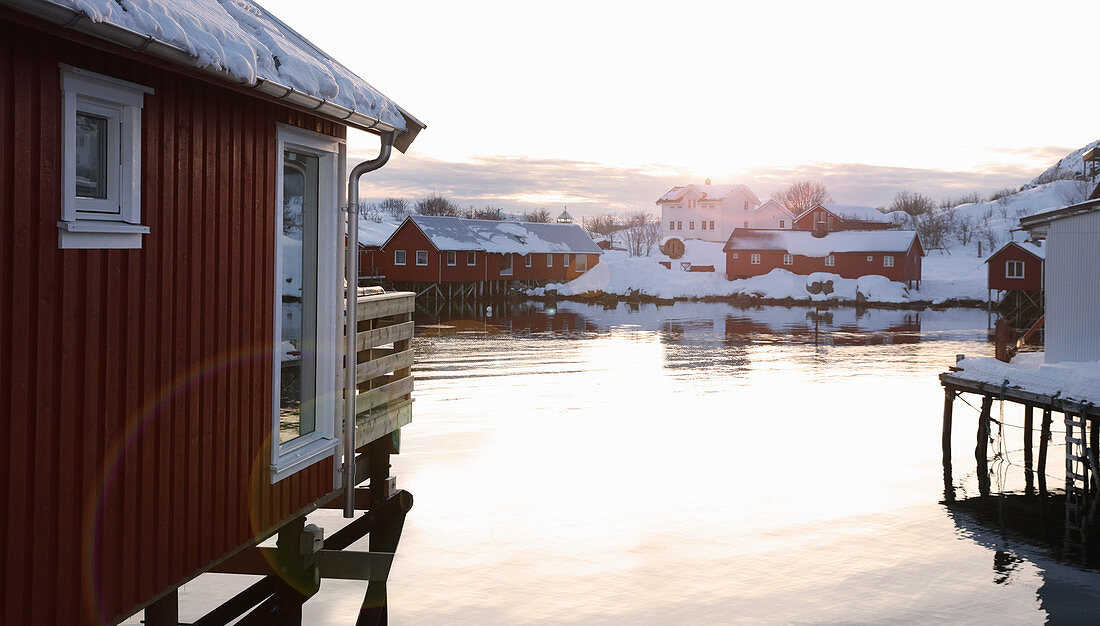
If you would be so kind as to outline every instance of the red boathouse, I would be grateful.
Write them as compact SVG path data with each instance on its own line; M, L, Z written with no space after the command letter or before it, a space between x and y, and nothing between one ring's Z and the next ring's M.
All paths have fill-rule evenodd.
M0 443L0 555L0 622L7 624L113 624L145 608L145 624L178 624L177 588L203 572L253 573L264 577L200 622L225 623L249 611L251 623L293 622L321 580L373 562L365 611L385 617L384 557L342 550L371 529L371 549L392 554L410 496L384 488L397 427L409 421L412 294L386 294L359 302L359 393L343 386L343 298L345 139L349 128L371 132L381 140L380 167L394 146L403 152L424 125L250 0L122 3L111 0L0 0L0 407L9 426ZM372 486L353 505L376 514L327 536L304 522L315 508L334 505L368 478ZM355 440L344 439L342 397L353 393ZM256 546L277 533L278 548Z
M872 207L852 205L832 204L821 204L813 208L805 211L794 219L793 226L795 230L830 232L848 230L885 230L893 227L891 220L883 213Z
M988 290L1039 292L1043 290L1043 273L1045 258L1045 252L1043 248L1035 244L1027 242L1008 242L987 258Z
M735 229L724 248L727 258L726 273L729 280L766 274L777 268L804 275L819 272L833 273L845 278L856 278L866 275L881 275L895 281L919 285L921 274L921 262L924 252L918 235L913 231L845 231L823 234L806 231Z

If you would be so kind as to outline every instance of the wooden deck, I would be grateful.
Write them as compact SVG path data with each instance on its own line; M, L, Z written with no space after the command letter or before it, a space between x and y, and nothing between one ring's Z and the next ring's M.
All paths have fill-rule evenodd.
M357 392L356 399L355 449L359 451L372 442L394 432L411 422L413 379L411 371L413 356L411 345L414 329L412 318L415 309L414 292L391 292L377 295L360 295L357 306L356 369Z

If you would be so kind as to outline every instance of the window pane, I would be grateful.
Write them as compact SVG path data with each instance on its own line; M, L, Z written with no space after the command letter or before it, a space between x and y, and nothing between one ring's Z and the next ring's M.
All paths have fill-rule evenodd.
M314 432L316 420L314 403L316 371L316 256L319 157L286 150L284 154L282 230L280 240L282 259L282 279L280 283L282 318L282 330L280 356L280 444Z
M107 199L107 185L107 131L108 119L77 111L76 118L76 128L75 171L76 193L77 197Z

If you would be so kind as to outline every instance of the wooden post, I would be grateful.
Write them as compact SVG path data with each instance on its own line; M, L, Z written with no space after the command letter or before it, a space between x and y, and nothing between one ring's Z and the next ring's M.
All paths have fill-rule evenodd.
M975 455L980 495L984 497L990 495L990 480L988 462L989 430L991 411L993 400L992 396L983 396L982 407L977 429Z
M1030 405L1026 405L1024 411L1024 460L1025 482L1025 493L1029 495L1033 494L1034 490L1033 452L1033 407Z
M952 474L951 442L953 402L956 392L950 387L945 387L945 392L943 416L942 443L942 458L945 501L950 502L954 501L954 492Z
M148 626L179 626L178 597L178 589L175 589L146 607L144 613L144 623Z
M1048 440L1050 437L1051 431L1052 413L1051 409L1045 408L1043 412L1040 436L1040 440L1037 471L1038 477L1038 486L1040 498L1044 498L1048 495L1046 483L1046 472L1045 474L1048 446Z

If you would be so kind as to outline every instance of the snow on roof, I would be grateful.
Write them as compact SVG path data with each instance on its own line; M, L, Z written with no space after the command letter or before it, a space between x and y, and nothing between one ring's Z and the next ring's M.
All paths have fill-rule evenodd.
M375 222L361 219L358 223L359 225L359 245L367 247L372 246L381 247L398 228L401 223L384 222Z
M572 216L569 214L567 210L563 210L563 212L559 215L557 219L560 220L573 220Z
M880 231L839 231L816 237L809 231L746 229L735 229L723 250L760 250L785 251L792 254L810 257L822 257L836 253L859 252L906 253L918 237L915 231L886 230Z
M823 207L838 217L849 220L869 222L890 223L890 218L873 207L856 205L834 204L822 204Z
M743 192L747 197L755 203L760 201L756 196L747 186L739 184L725 185L698 185L693 184L685 186L676 186L661 197L657 202L673 202L678 201L690 190L701 194L701 200L706 201L710 200L719 201L725 198L732 193L739 191Z
M419 123L396 104L350 70L322 51L256 3L247 0L41 0L43 12L52 6L63 6L82 13L94 23L108 23L183 51L192 57L194 67L224 70L233 77L254 87L263 81L272 82L379 121L400 130L409 130L406 122Z
M794 215L786 205L774 199L769 199L756 208L756 212L766 211L770 208L777 208L793 216Z
M561 252L599 254L604 253L580 226L575 224L539 223L463 219L455 217L413 215L409 217L424 233L438 250L479 250L496 253L557 253Z
M1017 246L1029 253L1041 259L1045 259L1045 249L1042 247L1033 243L1027 242L1020 242L1010 241L1003 245L995 252L987 257L985 261L987 263L1002 251L1011 246Z
M1068 362L1052 364L1045 363L1045 352L1018 354L1009 364L990 358L965 357L955 365L961 370L957 375L969 380L984 382L999 386L1003 384L1043 395L1059 395L1063 399L1100 404L1100 362Z

